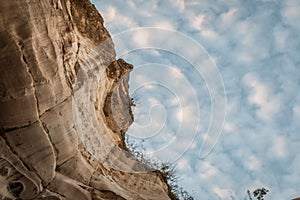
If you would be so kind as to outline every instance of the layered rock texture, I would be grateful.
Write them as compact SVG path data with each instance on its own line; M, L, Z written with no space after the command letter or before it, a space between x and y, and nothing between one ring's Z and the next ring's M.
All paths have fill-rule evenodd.
M140 163L127 151L124 142L124 135L133 118L130 107L130 98L128 94L128 79L132 66L121 59L116 60L113 42L108 32L103 26L103 19L92 4L87 0L9 0L0 2L0 199L76 199L80 200L91 199L169 199L167 185L160 174Z

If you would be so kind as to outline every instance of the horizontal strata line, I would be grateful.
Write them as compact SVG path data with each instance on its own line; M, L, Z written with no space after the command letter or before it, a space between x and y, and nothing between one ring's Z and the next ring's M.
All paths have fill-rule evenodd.
M40 120L36 120L36 121L31 122L22 126L10 128L6 128L0 127L0 134L4 134L5 132L9 132L24 128L28 127L33 124L38 122Z
M58 106L62 105L65 102L71 98L73 96L69 96L54 106L48 109L40 115L39 114L39 119L24 125L16 127L9 128L5 128L1 126L0 127L0 134L4 134L5 132L9 132L24 128L28 127L33 124L39 122L41 117L46 113L50 111Z

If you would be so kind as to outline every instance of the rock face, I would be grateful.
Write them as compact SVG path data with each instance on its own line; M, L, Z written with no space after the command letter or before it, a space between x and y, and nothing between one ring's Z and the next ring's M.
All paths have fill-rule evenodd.
M159 173L138 162L126 149L124 138L125 133L133 118L130 107L130 98L128 94L128 79L132 66L121 59L116 60L113 42L108 32L103 26L103 19L93 5L87 0L10 0L1 2L0 7L0 199L104 199L169 199L167 185Z

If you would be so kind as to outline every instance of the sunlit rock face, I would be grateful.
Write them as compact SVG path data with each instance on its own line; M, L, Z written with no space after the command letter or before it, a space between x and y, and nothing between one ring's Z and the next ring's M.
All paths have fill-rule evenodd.
M108 32L103 26L103 19L93 5L87 0L48 0L44 1L34 0L27 1L19 0L1 1L0 8L0 188L0 199L7 199L158 199L168 199L168 188L161 175L140 163L129 153L125 151L124 135L133 118L130 107L130 98L128 94L128 78L133 66L120 59L116 61L113 42Z

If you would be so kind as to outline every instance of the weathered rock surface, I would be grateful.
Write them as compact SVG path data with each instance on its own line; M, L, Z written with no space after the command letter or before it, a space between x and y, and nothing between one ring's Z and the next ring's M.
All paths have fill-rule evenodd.
M116 60L113 42L108 32L103 26L103 19L92 4L87 0L10 0L1 2L0 7L0 199L107 199L168 199L168 187L159 172L153 172L146 166L138 162L126 149L124 141L124 135L133 118L130 107L130 98L128 94L128 79L132 66L121 59Z

